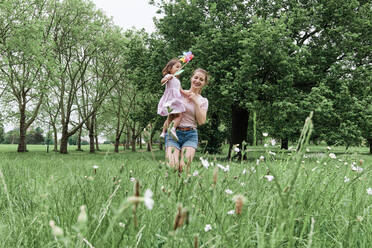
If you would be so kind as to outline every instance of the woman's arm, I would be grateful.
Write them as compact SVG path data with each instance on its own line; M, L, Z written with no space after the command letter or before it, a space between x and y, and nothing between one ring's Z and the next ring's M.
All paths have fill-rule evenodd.
M190 93L189 99L194 103L195 113L196 118L198 125L202 125L205 124L206 120L207 111L200 108L200 105L198 101L197 100L198 97L193 93Z

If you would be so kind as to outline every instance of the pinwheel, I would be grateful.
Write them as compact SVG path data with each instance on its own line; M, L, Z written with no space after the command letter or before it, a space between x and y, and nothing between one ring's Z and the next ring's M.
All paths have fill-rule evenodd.
M180 74L185 70L181 69L186 65L192 60L194 56L191 51L187 51L189 52L184 52L181 58L180 59L184 64L180 69L180 70L175 73L174 76L176 76Z

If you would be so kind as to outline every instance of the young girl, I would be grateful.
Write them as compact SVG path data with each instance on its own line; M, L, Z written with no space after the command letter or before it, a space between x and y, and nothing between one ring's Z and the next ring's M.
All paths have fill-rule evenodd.
M181 69L182 65L178 59L171 59L167 64L162 71L164 77L161 81L162 85L166 83L166 88L162 97L159 102L158 107L157 113L162 116L168 116L167 119L164 123L162 132L160 137L164 138L167 129L171 122L173 122L173 126L170 131L171 136L176 140L179 140L176 134L176 130L181 120L182 116L182 112L185 112L185 108L181 94L182 88L179 80L174 74ZM168 106L172 110L168 114Z

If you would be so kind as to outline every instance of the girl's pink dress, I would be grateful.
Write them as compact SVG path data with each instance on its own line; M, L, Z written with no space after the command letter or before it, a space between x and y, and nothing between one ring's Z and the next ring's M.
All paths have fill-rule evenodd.
M163 95L159 101L157 113L162 116L167 116L168 114L173 114L185 112L185 107L183 103L183 97L180 92L181 86L180 81L175 77L174 77L166 83L166 88ZM169 113L168 112L168 107L172 109L173 110Z

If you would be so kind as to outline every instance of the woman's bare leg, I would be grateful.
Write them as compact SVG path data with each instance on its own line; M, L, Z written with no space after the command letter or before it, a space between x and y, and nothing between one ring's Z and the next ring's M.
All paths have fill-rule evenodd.
M166 150L166 160L168 160L168 165L172 168L177 168L179 163L179 156L180 152L177 148L173 147L167 147Z
M185 166L184 155L186 158L186 163L190 165L192 162L196 152L195 148L191 147L183 147L181 151L180 166L181 167L180 169L182 172L182 168Z

